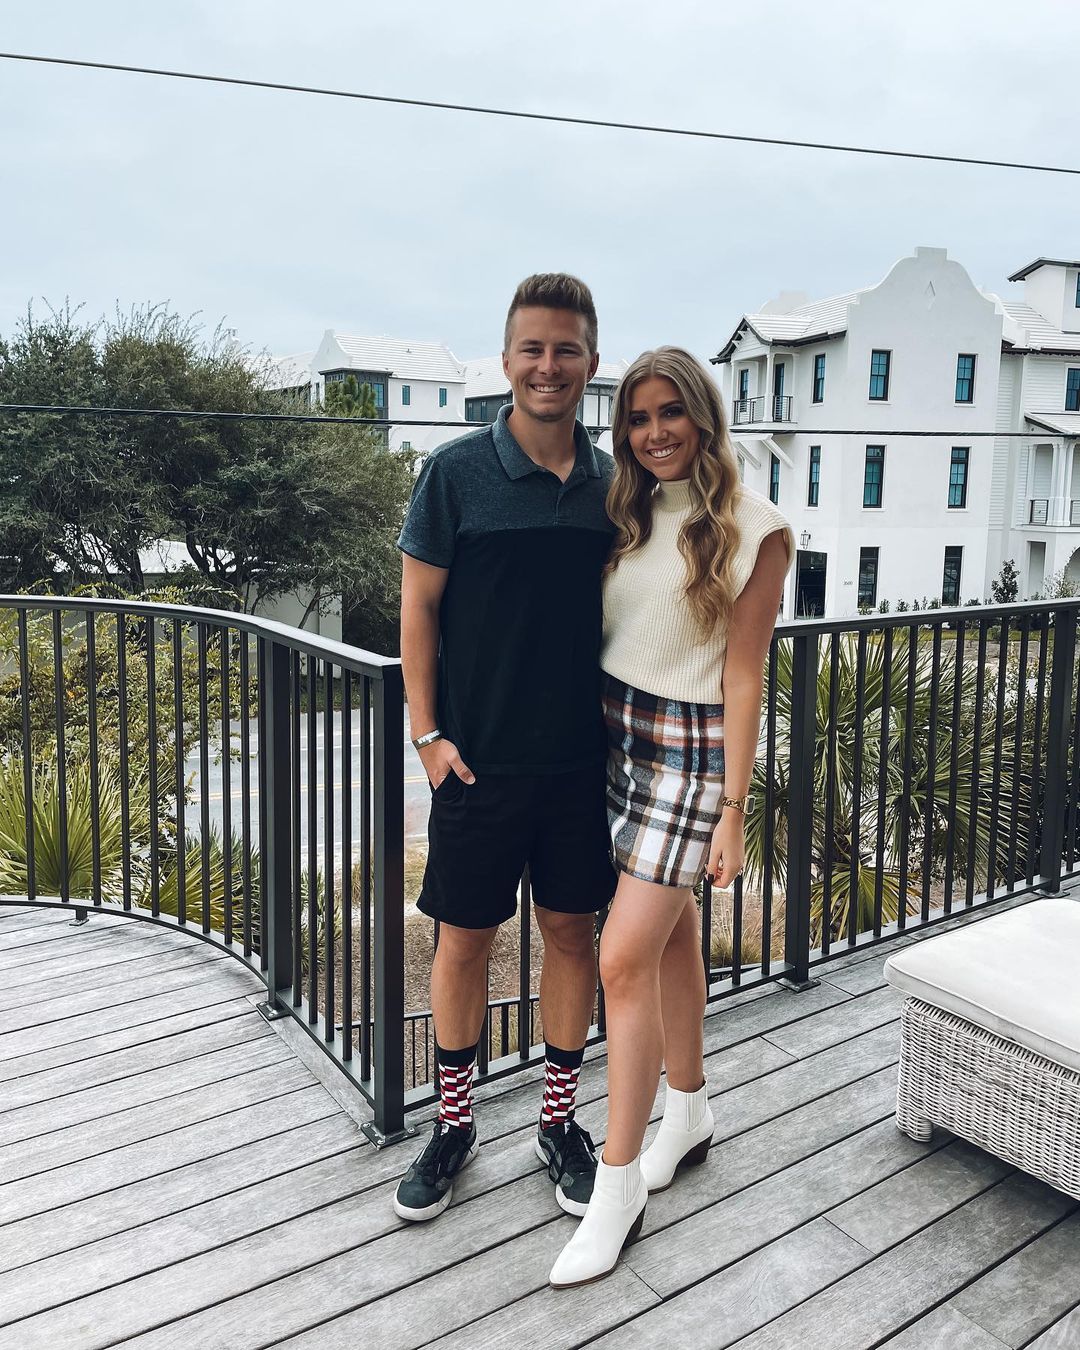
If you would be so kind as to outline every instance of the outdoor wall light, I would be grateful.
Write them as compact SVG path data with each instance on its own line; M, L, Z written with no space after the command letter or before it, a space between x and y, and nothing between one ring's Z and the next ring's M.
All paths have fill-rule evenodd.
M807 549L810 543L811 535L809 531L803 531L800 536L800 545L803 550Z

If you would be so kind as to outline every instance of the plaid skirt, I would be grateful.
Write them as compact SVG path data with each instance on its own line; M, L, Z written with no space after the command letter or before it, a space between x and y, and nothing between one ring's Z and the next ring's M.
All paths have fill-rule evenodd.
M671 887L693 887L701 878L707 863L713 830L720 817L719 801L724 785L723 705L669 699L646 693L604 674L604 713L608 739L607 808L615 860L619 869L644 880Z

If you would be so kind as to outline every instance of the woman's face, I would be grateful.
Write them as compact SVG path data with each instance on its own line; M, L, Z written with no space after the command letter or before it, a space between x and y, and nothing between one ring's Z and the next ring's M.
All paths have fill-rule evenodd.
M678 481L689 477L693 461L700 448L700 431L688 415L675 384L668 377L653 375L641 380L631 393L628 437L631 450L639 463L661 481Z

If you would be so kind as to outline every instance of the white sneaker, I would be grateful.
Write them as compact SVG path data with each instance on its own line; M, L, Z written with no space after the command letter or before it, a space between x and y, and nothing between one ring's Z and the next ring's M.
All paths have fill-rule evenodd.
M648 1193L640 1172L639 1158L624 1166L608 1166L601 1157L598 1161L592 1197L577 1229L558 1257L549 1275L549 1283L556 1288L571 1287L601 1278L614 1268L623 1249L638 1236L643 1222Z
M665 1190L670 1186L679 1167L700 1164L704 1161L712 1141L715 1121L708 1103L707 1084L703 1084L695 1093L685 1093L667 1086L663 1118L656 1136L640 1158L641 1175L650 1193Z

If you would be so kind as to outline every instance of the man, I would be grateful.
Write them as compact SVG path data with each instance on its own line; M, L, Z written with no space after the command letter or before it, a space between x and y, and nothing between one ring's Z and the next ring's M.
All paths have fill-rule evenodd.
M528 864L545 954L539 999L546 1044L546 1083L535 1148L556 1186L556 1200L567 1213L585 1213L597 1167L591 1138L574 1120L575 1092L596 989L595 916L614 891L604 800L605 739L600 704L601 575L613 532L603 507L614 461L594 449L575 412L598 361L596 312L587 286L567 274L539 274L522 281L511 303L504 332L503 365L514 395L494 423L434 451L420 473L399 542L403 555L401 648L412 735L432 787L428 862L418 908L442 924L430 982L441 1102L432 1137L397 1187L393 1208L405 1220L426 1220L442 1212L451 1200L454 1177L478 1150L471 1095L475 1058L487 1005L487 959L499 924L514 916L521 872Z

